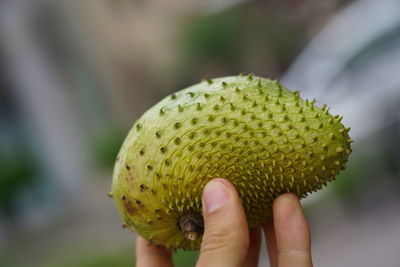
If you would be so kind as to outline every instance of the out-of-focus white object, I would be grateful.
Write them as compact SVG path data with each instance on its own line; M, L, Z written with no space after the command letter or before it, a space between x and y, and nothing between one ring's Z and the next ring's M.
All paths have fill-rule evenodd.
M398 113L400 109L400 0L359 0L350 5L337 15L310 43L291 66L282 81L289 88L301 90L302 96L309 99L315 97L320 105L325 104L331 107L331 114L339 114L344 116L343 123L352 127L350 134L353 139L361 139L389 124L383 117L390 107Z
M351 126L350 137L356 141L353 145L355 154L364 156L376 141L376 137L393 138L393 140L383 140L396 146L399 139L398 131L400 124L400 0L358 0L349 5L339 13L309 44L291 66L282 80L288 88L301 90L301 96L308 99L317 98L319 105L326 104L331 107L331 113L344 115L343 123L346 127ZM359 178L365 181L358 189L358 205L366 207L364 211L358 210L357 214L349 217L341 204L331 197L329 207L323 207L323 212L330 211L320 223L314 222L313 235L313 259L316 266L398 266L399 256L392 248L397 246L400 232L397 226L399 221L398 204L390 197L393 193L387 188L396 184L388 180L393 174L385 174L381 165L379 181L372 183L373 177L366 181L363 177ZM307 203L313 202L328 191L324 190L317 194L313 194L304 201ZM376 167L377 162L365 161L364 165L370 165L369 171ZM382 188L368 192L368 187L375 186L381 182ZM389 157L381 151L373 150L377 157ZM377 200L380 206L375 209L368 205ZM356 146L361 143L369 145Z

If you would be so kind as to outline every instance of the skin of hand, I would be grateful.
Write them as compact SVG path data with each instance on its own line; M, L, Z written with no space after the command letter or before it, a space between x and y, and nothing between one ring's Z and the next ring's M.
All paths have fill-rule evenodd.
M269 258L272 267L312 267L310 235L309 227L298 197L291 193L282 194L273 202L273 221L264 224L249 232L245 214L236 190L230 182L221 178L216 178L207 183L203 192L203 213L205 228L199 257L196 267L203 267L223 266L232 267L253 267L258 265L261 236L261 228L263 229L267 243ZM158 247L154 245L148 245L145 239L138 236L136 246L136 267L169 267L173 265L171 252L162 247Z

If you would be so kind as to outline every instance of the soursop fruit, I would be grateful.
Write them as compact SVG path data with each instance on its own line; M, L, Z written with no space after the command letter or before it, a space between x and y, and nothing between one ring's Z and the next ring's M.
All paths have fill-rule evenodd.
M310 101L301 99L298 91L290 91L277 81L248 75L241 75L207 80L166 97L142 115L136 122L126 138L118 155L115 166L111 193L125 226L130 228L151 242L173 249L180 248L192 250L200 247L203 229L201 197L204 186L210 179L218 177L228 179L237 189L244 207L250 229L272 217L272 201L282 193L292 192L302 198L324 186L343 170L351 152L349 134L349 128L345 128L341 122L342 117L332 116L326 106L317 107L314 100Z

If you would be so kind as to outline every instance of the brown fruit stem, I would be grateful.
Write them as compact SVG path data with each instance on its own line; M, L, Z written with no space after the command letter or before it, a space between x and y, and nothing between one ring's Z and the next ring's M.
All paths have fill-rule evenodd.
M184 236L189 240L194 241L196 240L203 235L204 231L204 224L203 217L200 215L196 213L189 213L182 215L179 220L179 225Z

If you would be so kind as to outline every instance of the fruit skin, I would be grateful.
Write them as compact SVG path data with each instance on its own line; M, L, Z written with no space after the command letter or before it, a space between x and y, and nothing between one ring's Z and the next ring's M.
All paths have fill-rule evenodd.
M181 248L191 250L200 248L201 237L196 240L188 240L183 234L178 220L188 214L202 215L201 195L205 184L212 178L220 177L228 179L236 188L243 203L250 229L270 218L272 214L271 204L278 195L287 192L292 192L301 197L319 189L343 170L351 152L348 132L350 128L345 128L340 122L342 117L330 115L327 107L318 108L314 105L315 101L304 101L299 97L299 93L290 91L281 85L279 81L261 78L250 75L240 75L207 80L168 96L150 109L135 123L123 144L116 161L113 176L112 190L110 194L114 199L125 226L133 230L151 242L173 249Z

